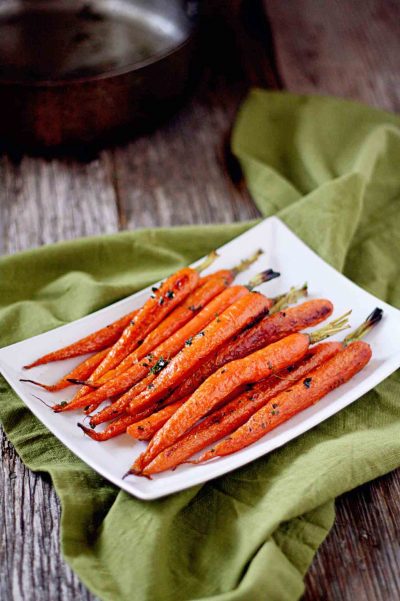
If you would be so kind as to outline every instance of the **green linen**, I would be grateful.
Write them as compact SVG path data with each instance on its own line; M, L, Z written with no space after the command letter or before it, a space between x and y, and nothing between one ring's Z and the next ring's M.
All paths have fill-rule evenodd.
M62 504L61 542L64 556L83 582L104 601L185 601L199 599L210 601L292 601L302 596L303 577L317 549L333 524L335 496L400 466L400 376L398 372L347 409L270 455L215 481L157 501L142 502L113 487L75 457L36 420L2 379L0 383L0 416L7 434L25 463L35 471L49 472ZM241 109L233 135L233 150L240 161L251 193L264 216L276 214L328 262L369 291L400 307L400 119L396 116L353 103L320 97L302 97L254 90ZM73 320L125 296L162 277L244 231L249 223L133 232L63 243L0 259L0 344L6 345Z

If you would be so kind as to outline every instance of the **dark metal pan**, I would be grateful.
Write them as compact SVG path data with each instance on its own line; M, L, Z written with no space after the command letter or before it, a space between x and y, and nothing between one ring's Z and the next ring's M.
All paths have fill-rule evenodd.
M0 143L15 148L35 150L80 144L104 144L120 135L145 129L166 117L177 107L187 88L189 70L193 52L197 2L179 0L0 0Z

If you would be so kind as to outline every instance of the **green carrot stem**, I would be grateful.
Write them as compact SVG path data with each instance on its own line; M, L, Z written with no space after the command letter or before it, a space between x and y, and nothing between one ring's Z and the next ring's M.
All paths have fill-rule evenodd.
M272 314L276 313L285 308L289 305L294 304L301 298L308 296L308 285L306 282L302 287L298 288L292 287L288 292L278 296L272 299L274 303L269 313Z
M214 250L207 255L207 257L194 269L200 273L206 269L219 257L218 253Z
M346 329L350 328L348 321L348 317L351 313L351 310L340 317L330 322L326 325L319 329L309 334L310 344L314 344L319 342Z
M249 290L252 290L263 283L267 282L280 276L280 273L278 272L273 271L272 269L269 269L262 272L261 272L252 278L246 286Z
M344 338L343 343L344 347L348 345L352 342L359 340L365 336L374 326L380 322L383 316L383 310L377 307L372 312L359 327L354 330L354 331Z
M258 259L264 252L262 249L258 249L255 253L246 259L242 260L239 264L231 269L232 273L236 275L244 271L251 265L257 261Z

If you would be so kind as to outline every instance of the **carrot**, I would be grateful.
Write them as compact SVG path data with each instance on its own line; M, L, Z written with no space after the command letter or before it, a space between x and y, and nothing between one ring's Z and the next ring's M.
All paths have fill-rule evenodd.
M185 347L180 352L159 375L152 389L143 392L136 398L132 400L129 406L129 412L133 414L141 410L149 404L164 397L172 392L180 382L197 368L206 357L238 332L251 325L267 313L272 304L271 300L256 291L241 297L223 312L195 337L189 340Z
M105 441L125 433L129 427L133 427L139 424L139 432L142 424L146 424L146 432L157 431L168 419L172 415L173 411L171 411L172 405L164 407L164 403L157 403L138 414L134 416L125 413L112 422L101 432L97 432L92 429L87 427L80 423L77 424L88 436L94 440L101 442ZM183 401L175 404L175 410Z
M239 360L233 361L218 370L205 381L159 431L151 441L146 450L138 459L134 469L142 468L152 461L159 453L176 442L192 426L207 413L240 387L263 379L298 361L304 357L310 345L342 330L347 324L347 315L334 321L317 331L310 334L295 333Z
M152 382L158 373L168 365L169 359L174 356L183 348L192 344L193 337L197 335L202 336L201 329L214 321L219 321L219 315L244 295L249 295L252 288L277 276L272 270L266 270L253 278L247 286L235 286L226 289L209 303L204 308L196 317L191 320L182 328L145 358L145 362L136 364L119 376L107 382L99 389L80 399L64 406L58 405L52 408L57 412L100 403L107 398L114 396L126 390L131 389L110 407L106 407L97 418L92 418L91 425L96 425L123 413L128 405L135 396L150 390L153 388ZM146 388L140 387L140 392L137 388L130 388L145 376L150 368L150 373L146 380ZM268 304L273 303L269 299Z
M59 411L78 408L95 403L99 404L104 400L127 390L144 377L152 370L154 377L167 365L169 357L173 356L181 350L185 343L189 341L211 322L216 319L215 315L221 313L243 296L251 294L247 287L239 285L228 288L206 305L204 309L166 341L146 357L145 362L135 364L125 372L107 382L98 389L64 406L58 405L54 406L52 410ZM127 405L123 404L122 412ZM127 402L130 403L130 397Z
M238 274L249 267L252 263L258 259L262 251L257 251L254 255L244 260L238 265L232 268L218 271L205 278L201 278L198 287L159 324L145 339L142 345L126 357L115 369L108 372L97 381L97 385L101 384L115 376L125 371L137 361L142 359L189 321L204 308L204 306L231 284ZM271 270L269 280L279 275ZM93 385L93 382L88 382L89 385Z
M135 310L103 328L69 345L58 350L43 356L28 365L24 366L24 369L28 369L51 362L67 359L93 352L99 351L107 347L116 342L124 330L136 316L139 311Z
M326 342L311 348L303 360L293 366L289 366L277 374L250 386L250 390L244 392L205 419L189 431L185 436L163 451L143 470L143 474L147 476L174 468L202 449L229 434L248 420L254 413L277 395L292 386L293 382L305 377L311 371L341 351L343 347L340 342ZM128 428L128 433L135 432L135 428L147 420L143 420ZM173 406L179 405L176 402ZM151 420L152 416L147 419Z
M134 423L134 421L141 418L125 414L113 422L111 422L103 432L96 432L81 423L77 423L78 427L82 429L84 433L94 440L99 442L103 442L122 434L126 432L127 427Z
M146 440L150 440L155 433L160 429L183 403L186 399L183 399L172 404L168 405L162 409L150 415L144 419L136 422L127 428L127 433L135 439L144 441Z
M332 314L333 306L329 300L322 299L308 301L294 307L267 316L250 329L243 332L233 339L229 341L193 373L183 381L181 385L173 392L170 398L170 402L174 402L193 393L210 375L230 361L241 359L247 355L283 338L288 335L316 325L320 323Z
M249 420L229 437L221 442L214 448L203 454L199 461L203 462L213 458L228 455L246 447L261 438L266 434L295 415L316 403L327 394L349 380L367 364L372 355L370 346L365 341L355 341L323 365L310 372L307 378L299 381L289 389L276 396L273 400L273 404L267 404L253 415Z
M133 350L142 344L145 337L182 301L195 289L199 280L199 272L210 264L216 258L216 253L213 253L196 269L186 267L176 272L158 287L153 287L151 296L144 304L130 324L126 327L107 355L96 369L92 375L92 380L96 381L108 371L116 366ZM75 401L90 392L90 388L84 385L75 397Z
M21 382L27 382L32 383L45 389L50 392L59 391L66 388L71 385L71 380L87 378L91 375L93 371L101 362L108 352L109 349L107 348L91 356L81 363L53 385L48 385L29 379L20 379Z

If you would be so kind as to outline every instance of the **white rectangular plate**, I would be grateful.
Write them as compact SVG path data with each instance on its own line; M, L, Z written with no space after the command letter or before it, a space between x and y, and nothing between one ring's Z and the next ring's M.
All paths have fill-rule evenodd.
M129 493L146 500L155 499L213 479L272 451L320 423L362 396L394 371L400 366L400 311L381 301L358 287L332 268L313 252L278 219L271 217L219 249L220 257L209 271L233 266L260 247L266 252L250 269L239 277L237 282L246 283L252 275L270 266L281 273L281 277L259 288L272 297L287 290L293 285L301 285L307 280L311 298L326 297L335 304L335 317L352 308L351 324L356 327L377 305L384 309L384 318L380 325L370 333L368 339L373 349L373 358L363 371L346 384L328 395L317 404L293 418L247 448L233 455L200 466L184 465L176 470L155 476L153 480L132 476L126 479L121 478L137 456L145 447L145 443L135 442L127 435L102 443L92 441L77 428L76 422L83 417L74 413L54 414L32 395L39 395L46 402L52 404L56 395L39 390L30 384L20 382L20 377L28 377L51 384L80 362L81 358L40 366L27 372L22 370L22 366L47 353L72 342L102 327L142 304L149 297L149 288L75 322L0 350L0 371L16 392L38 419L73 452L100 474ZM57 394L57 401L69 400L74 392L67 390Z

